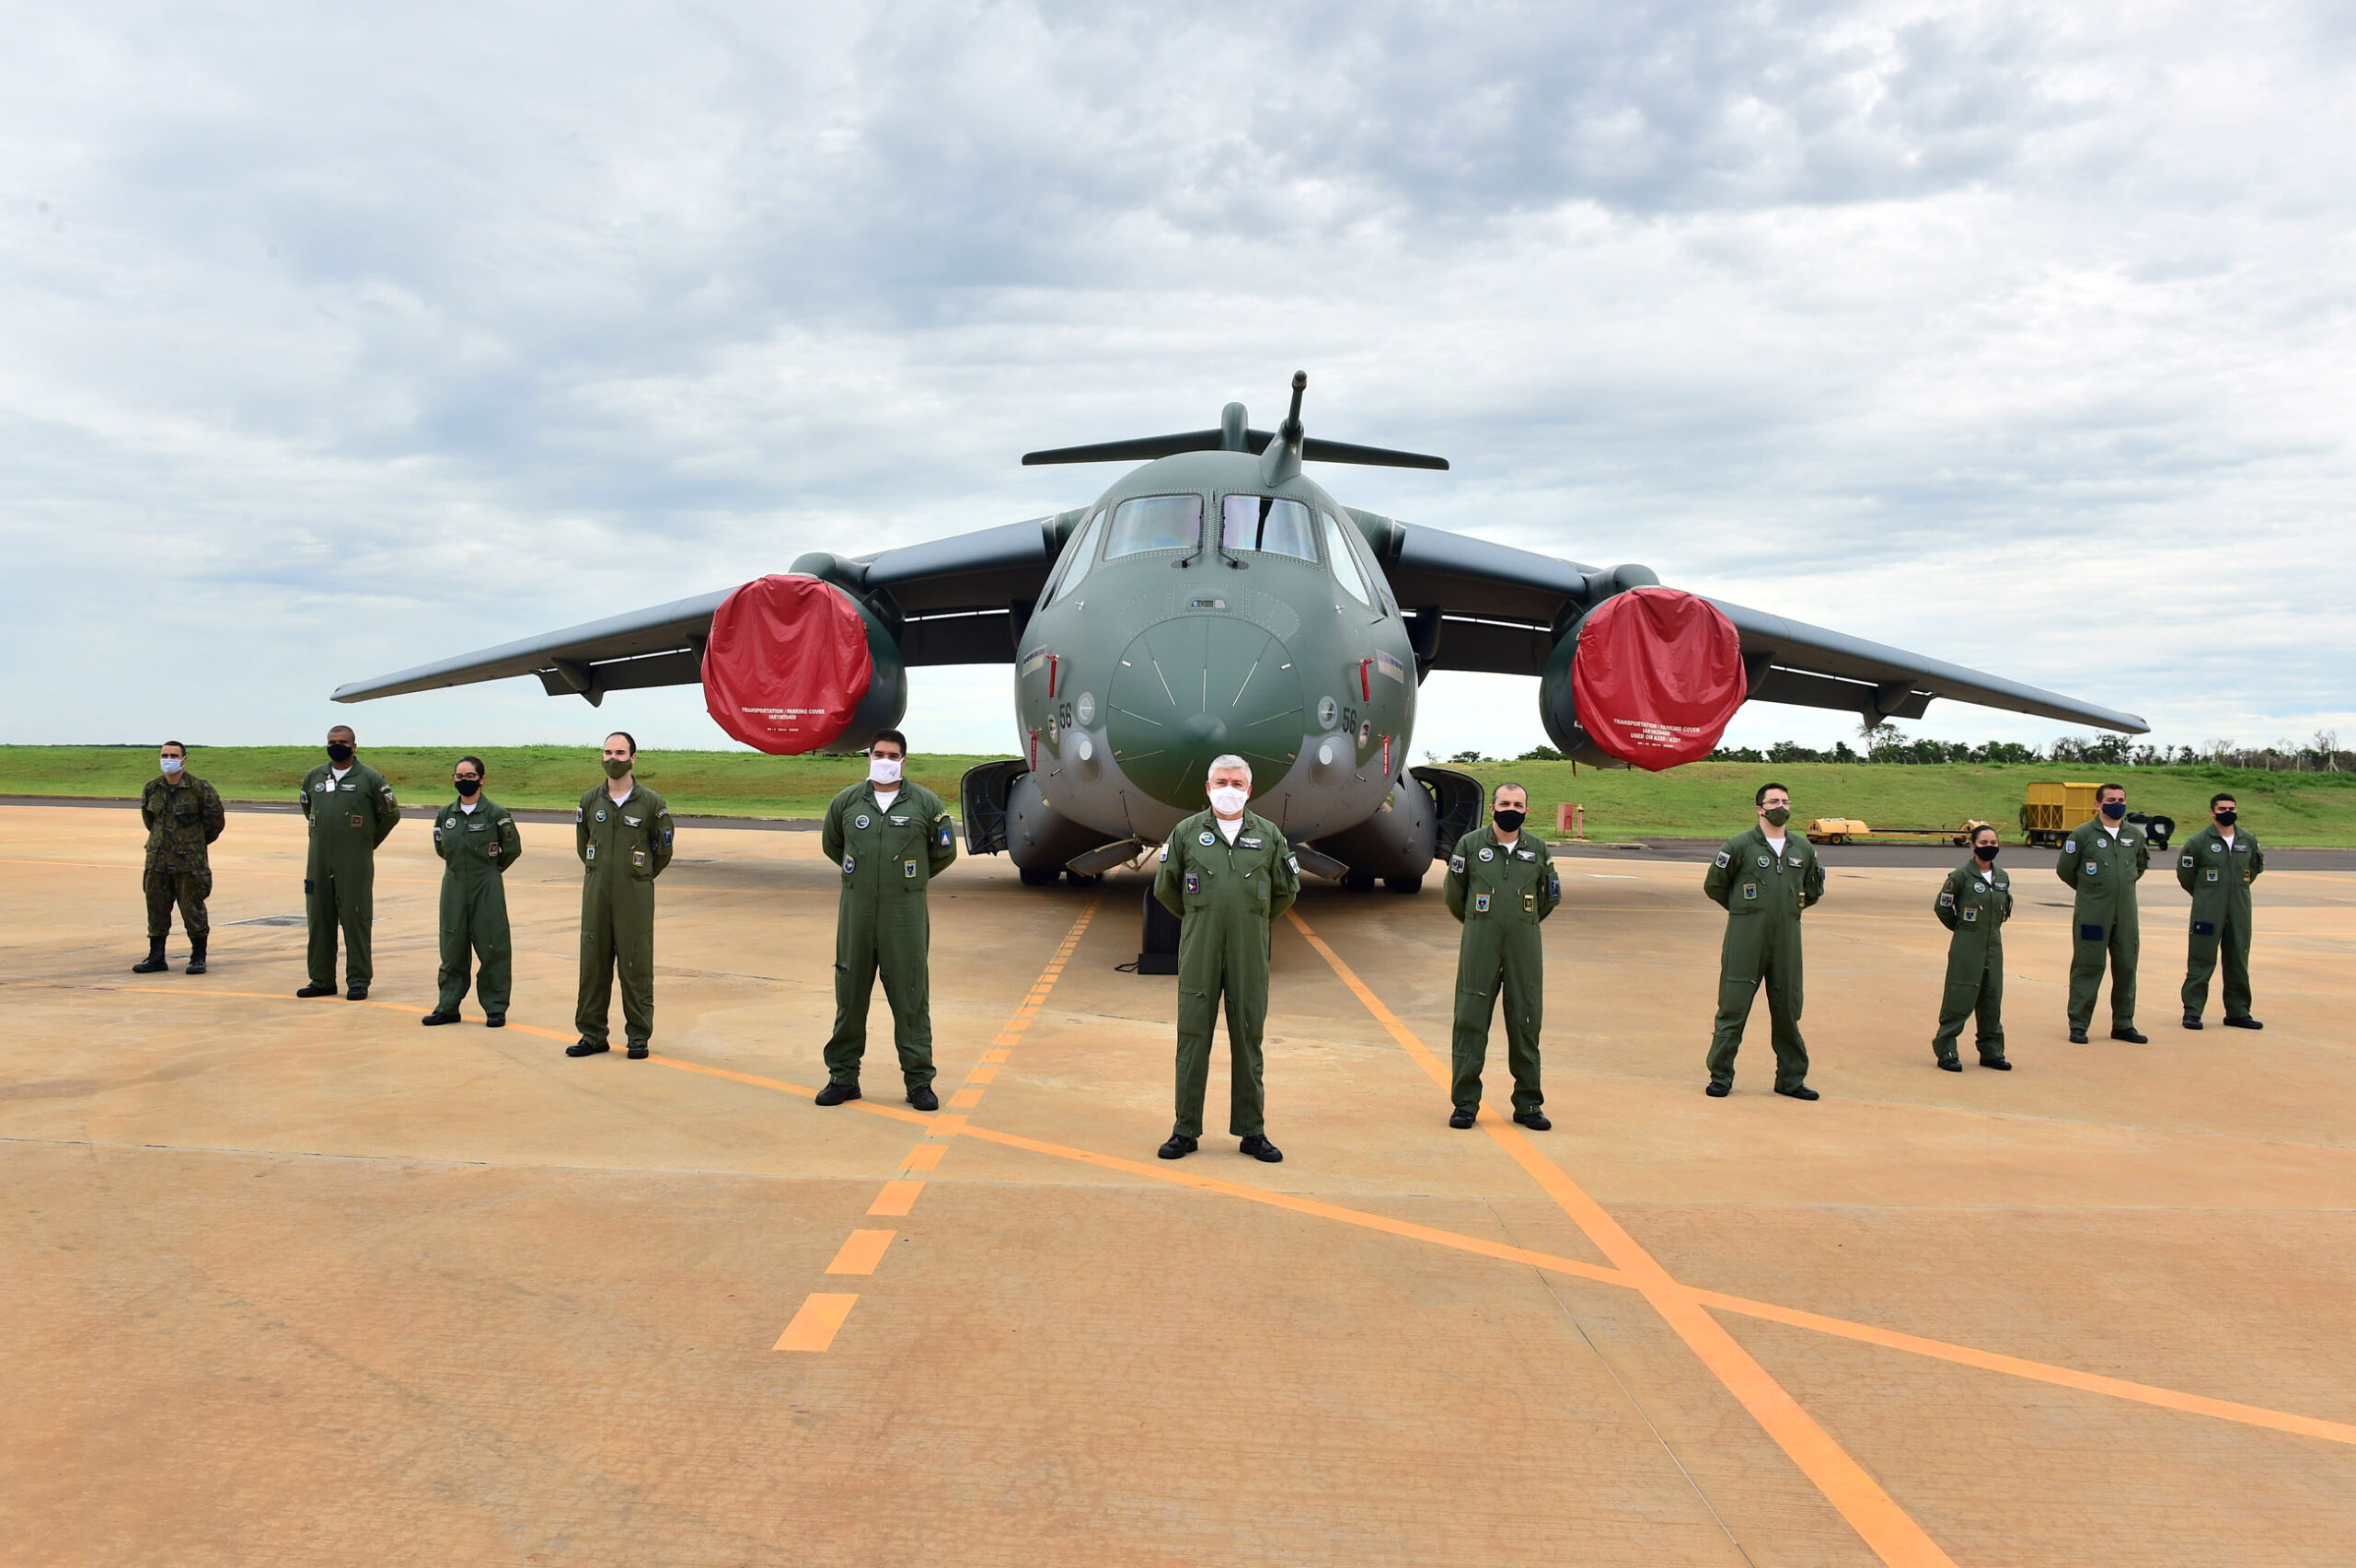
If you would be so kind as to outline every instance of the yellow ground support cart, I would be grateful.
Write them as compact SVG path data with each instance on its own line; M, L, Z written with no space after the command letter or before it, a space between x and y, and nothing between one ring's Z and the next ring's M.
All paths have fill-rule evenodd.
M2027 786L2026 800L2018 817L2030 845L2059 845L2072 829L2096 815L2097 782L2031 783Z

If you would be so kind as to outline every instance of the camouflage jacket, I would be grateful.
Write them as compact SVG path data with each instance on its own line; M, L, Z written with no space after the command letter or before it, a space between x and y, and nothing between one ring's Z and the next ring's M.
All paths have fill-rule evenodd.
M183 771L177 785L160 773L146 783L141 800L142 818L149 832L144 853L147 869L181 872L200 872L209 870L208 846L223 833L226 822L222 801L212 784Z

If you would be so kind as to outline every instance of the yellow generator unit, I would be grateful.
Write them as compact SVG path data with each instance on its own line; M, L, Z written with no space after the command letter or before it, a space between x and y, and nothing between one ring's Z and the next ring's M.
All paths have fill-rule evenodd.
M2030 845L2059 845L2073 828L2096 815L2097 783L2091 782L2028 783L2019 820Z
M1810 821L1806 829L1806 836L1812 843L1843 844L1869 836L1872 830L1865 822L1853 819L1825 818Z

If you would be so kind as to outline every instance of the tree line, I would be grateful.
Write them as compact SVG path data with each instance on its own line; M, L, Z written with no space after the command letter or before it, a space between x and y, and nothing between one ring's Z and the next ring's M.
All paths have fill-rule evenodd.
M2061 736L2045 748L2004 740L1975 744L1907 737L1891 723L1861 725L1857 745L1841 740L1826 750L1782 740L1763 748L1719 746L1708 760L1760 764L1818 763L1921 766L1964 764L1996 765L2064 764L2086 767L2213 767L2276 771L2356 772L2356 752L2340 748L2336 732L2319 730L2304 744L2288 739L2259 746L2246 746L2229 739L2213 739L2201 746L2156 744L2117 734ZM1446 759L1454 764L1567 760L1558 749L1542 744L1509 759L1489 757L1475 750L1460 751Z

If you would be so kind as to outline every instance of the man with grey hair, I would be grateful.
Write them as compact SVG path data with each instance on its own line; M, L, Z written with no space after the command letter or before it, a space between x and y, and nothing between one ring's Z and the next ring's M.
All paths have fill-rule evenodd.
M1253 784L1250 765L1241 755L1224 755L1212 761L1206 784L1211 808L1180 822L1164 844L1153 894L1182 921L1178 976L1176 1104L1173 1134L1158 1151L1167 1160L1195 1152L1202 1131L1211 1043L1220 999L1224 995L1231 1067L1230 1134L1240 1136L1242 1151L1267 1163L1281 1161L1282 1152L1265 1136L1262 1042L1266 1009L1272 923L1294 904L1299 891L1299 864L1276 824L1246 810Z

